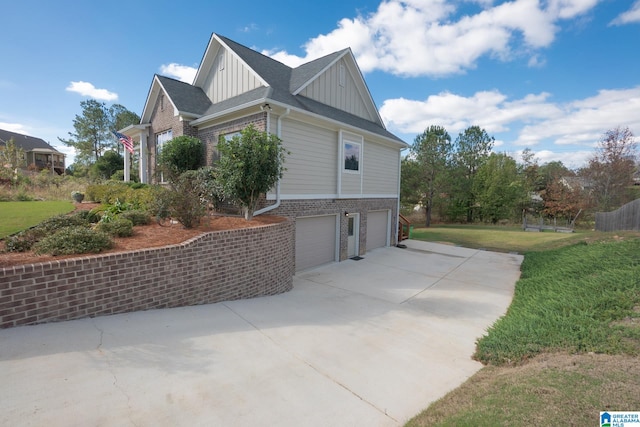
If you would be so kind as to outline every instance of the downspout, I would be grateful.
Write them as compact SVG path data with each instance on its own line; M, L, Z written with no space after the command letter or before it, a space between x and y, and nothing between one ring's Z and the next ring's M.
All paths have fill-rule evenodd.
M275 209L279 207L281 203L280 192L280 179L278 179L276 186L276 200L274 204L258 210L254 212L253 216L257 216L264 213ZM281 139L282 125L282 119L286 117L290 114L290 108L287 108L283 115L278 116L277 123L277 129L276 133L277 137ZM269 120L269 112L268 114L268 122Z
M397 200L397 204L396 219L394 227L394 232L396 240L396 246L400 244L398 233L399 226L400 206L401 182L401 176L402 154L402 150L397 151L399 155L398 164L398 181Z

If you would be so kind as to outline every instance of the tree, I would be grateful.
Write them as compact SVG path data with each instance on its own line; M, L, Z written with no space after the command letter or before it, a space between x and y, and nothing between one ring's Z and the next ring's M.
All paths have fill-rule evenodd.
M522 203L528 196L523 186L523 182L518 173L516 161L504 153L497 154L492 152L485 163L480 166L473 184L479 213L481 220L488 220L495 225L499 220L512 218Z
M415 159L408 156L406 156L402 159L401 166L401 175L400 198L401 207L406 212L412 212L415 206L421 203L424 196L422 192L422 184L420 172L420 165Z
M419 175L419 187L418 189L423 196L420 201L425 205L426 211L426 219L425 226L430 227L435 197L441 193L446 183L447 170L450 164L452 152L451 138L445 128L438 126L431 126L415 138L414 143L411 149L416 161Z
M627 128L618 127L606 132L599 142L596 152L589 162L586 172L586 176L590 181L590 185L597 210L608 211L631 200L629 188L633 183L633 176L638 155L633 133Z
M260 196L272 188L282 176L284 170L283 165L286 151L282 145L280 138L272 134L256 130L253 125L249 125L239 134L228 140L221 136L218 146L221 158L218 162L218 174L227 194L242 204L246 220L251 220Z
M452 193L454 208L453 213L456 217L461 212L465 217L467 222L473 221L474 217L474 210L476 203L473 184L477 171L487 159L493 147L495 139L487 134L485 130L477 126L471 126L459 134L454 144L454 154L453 158L454 164L454 171L453 181L455 185L455 189Z
M90 168L90 174L96 178L108 180L115 172L124 168L124 157L115 151L109 150L104 153Z
M16 145L13 137L6 141L3 149L0 149L0 178L10 179L14 181L18 180L18 170L26 166L26 159L24 150Z
M75 149L76 153L76 161L82 164L90 164L95 162L109 149L119 152L119 143L111 131L139 122L139 117L119 104L115 104L107 110L106 104L90 99L81 102L82 115L76 115L73 124L75 132L69 132L70 139L57 138L64 144Z
M109 108L108 112L111 123L111 130L118 131L125 128L130 125L139 124L141 119L136 113L130 111L120 104L114 104ZM117 144L117 149L118 153L124 152L124 148L121 144Z
M162 149L160 156L159 163L168 180L170 181L188 170L195 170L202 166L204 158L204 148L200 139L189 136L179 136L166 142Z
M564 217L570 222L574 221L580 211L585 208L587 199L582 188L578 186L570 186L559 177L548 184L546 188L542 193L544 204L543 214L553 217L553 218Z

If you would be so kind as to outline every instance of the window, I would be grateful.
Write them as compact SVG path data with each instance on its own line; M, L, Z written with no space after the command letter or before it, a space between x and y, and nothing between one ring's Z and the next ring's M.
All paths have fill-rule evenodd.
M218 67L219 71L220 71L224 70L225 66L225 58L224 53L221 53L218 59Z
M360 169L361 153L361 143L349 141L344 141L343 145L344 163L344 172L355 173L359 173Z
M156 134L156 166L158 166L160 154L165 143L172 139L172 131L170 128L169 130ZM163 173L161 171L160 176L160 182L163 183L165 182Z
M346 74L345 66L342 64L340 64L339 69L339 86L344 87L345 87L346 78Z

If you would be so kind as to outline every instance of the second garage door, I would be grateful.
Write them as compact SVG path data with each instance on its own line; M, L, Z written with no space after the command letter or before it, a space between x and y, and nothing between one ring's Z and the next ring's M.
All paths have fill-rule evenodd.
M295 266L297 272L303 270L313 267L335 261L336 257L336 215L325 215L327 216L301 217L296 219L296 248L295 253L296 259Z
M387 246L388 226L388 220L389 210L384 210L382 211L371 211L367 213L367 228L366 247L367 251L380 247Z

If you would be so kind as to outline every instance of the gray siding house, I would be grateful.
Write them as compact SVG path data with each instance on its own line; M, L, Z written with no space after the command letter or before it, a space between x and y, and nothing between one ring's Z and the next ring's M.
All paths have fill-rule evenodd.
M120 130L135 141L140 157L140 178L142 182L158 182L163 178L155 172L157 155L166 141L181 135L196 136L205 143L207 163L211 164L217 157L216 145L220 137L230 136L252 123L256 128L279 135L289 153L285 162L286 171L278 186L268 193L262 212L294 218L296 222L296 270L302 270L326 263L363 255L374 248L396 244L397 233L401 150L407 148L407 144L386 130L351 50L345 49L294 68L288 66L217 34L212 34L193 83L189 84L158 75L154 76L139 124Z
M40 138L30 136L0 129L0 150L2 150L8 141L12 139L16 145L24 151L26 158L26 165L27 169L37 171L48 170L59 175L63 175L65 171L65 155Z

